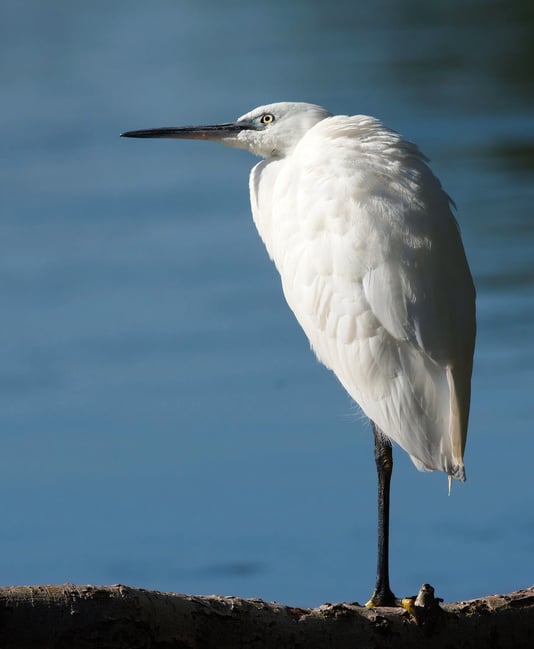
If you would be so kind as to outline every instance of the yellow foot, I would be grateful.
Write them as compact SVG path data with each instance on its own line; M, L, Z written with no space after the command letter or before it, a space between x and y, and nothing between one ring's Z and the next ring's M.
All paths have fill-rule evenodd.
M401 600L401 605L411 616L415 618L416 616L416 611L415 604L416 596L409 596L411 597L406 597Z

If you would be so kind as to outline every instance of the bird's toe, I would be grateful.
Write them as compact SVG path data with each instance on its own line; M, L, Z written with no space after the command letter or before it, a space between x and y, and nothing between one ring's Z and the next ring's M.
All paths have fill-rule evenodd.
M401 606L401 603L389 589L385 590L375 590L372 595L369 601L364 605L369 608L378 607L397 607Z

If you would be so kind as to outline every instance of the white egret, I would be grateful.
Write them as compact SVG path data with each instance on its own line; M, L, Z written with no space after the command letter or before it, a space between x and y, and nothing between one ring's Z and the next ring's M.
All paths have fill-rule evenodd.
M128 132L123 136L143 138L180 138L209 140L240 148L265 158L251 170L249 186L253 218L262 239L281 276L284 295L318 358L332 371L370 420L374 434L378 484L378 554L376 586L368 605L393 605L396 601L389 584L388 553L389 521L389 491L392 468L391 439L407 452L419 470L443 470L451 478L465 480L463 456L467 432L475 335L475 290L451 203L417 147L370 116L335 116L318 105L284 102L259 107L230 123L206 126L170 127Z

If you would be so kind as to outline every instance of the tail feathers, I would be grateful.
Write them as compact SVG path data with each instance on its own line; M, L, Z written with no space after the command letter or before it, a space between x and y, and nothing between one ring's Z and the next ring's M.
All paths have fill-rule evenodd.
M429 466L412 455L409 455L413 463L419 471L431 471L440 470L446 473L450 479L454 478L462 482L466 480L465 468L463 463L454 465L447 462L447 458L443 458L444 461L441 466Z

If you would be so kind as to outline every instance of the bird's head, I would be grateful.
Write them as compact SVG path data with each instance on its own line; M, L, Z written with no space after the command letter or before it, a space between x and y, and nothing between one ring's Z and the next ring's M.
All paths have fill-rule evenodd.
M235 122L204 126L168 127L128 132L121 134L126 137L191 139L208 140L247 150L262 157L282 157L290 153L306 132L316 124L332 114L318 105L299 102L281 102L258 107L238 118Z

